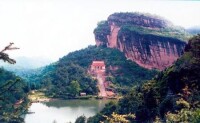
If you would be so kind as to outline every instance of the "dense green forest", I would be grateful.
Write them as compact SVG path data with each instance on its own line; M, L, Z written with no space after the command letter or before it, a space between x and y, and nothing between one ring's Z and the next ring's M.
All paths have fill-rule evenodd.
M28 86L22 79L16 76L12 73L0 68L0 122L16 123L20 123L24 121L23 120L20 116L24 113L26 112L28 102L27 93L28 93L30 88Z
M89 46L88 48L77 51L70 53L66 56L59 60L64 64L71 62L74 62L72 63L77 64L82 67L86 69L89 69L91 64L93 60L104 60L106 65L107 74L111 76L107 78L109 79L116 84L118 84L121 86L129 86L138 82L140 83L143 80L147 80L154 76L157 71L155 70L148 70L144 68L141 67L135 63L127 59L126 58L123 53L116 49L100 47L93 46ZM112 70L112 67L116 67L119 69L115 70Z
M200 68L200 35L198 35L189 40L189 42L185 49L185 52L183 56L177 60L175 64L163 71L158 74L151 80L147 81L143 84L139 86L135 86L130 93L125 96L121 99L120 99L118 103L112 103L107 104L105 108L98 114L90 118L86 121L89 123L104 121L105 122L109 122L113 121L118 122L124 120L127 122L186 122L200 123L200 101L199 103L200 97L200 72L199 74ZM130 117L129 114L133 114L137 117Z
M140 84L144 80L148 80L154 76L158 72L155 70L148 70L143 68L139 66L135 63L129 60L127 60L123 53L116 49L107 48L92 46L86 48L78 51L72 52L62 58L57 62L51 65L44 67L40 72L40 74L34 74L33 76L29 76L29 81L35 82L37 87L37 83L40 83L39 87L46 89L46 93L54 97L67 98L73 97L79 93L77 93L74 95L70 89L70 85L73 81L77 81L79 88L80 86L79 92L85 92L91 95L97 94L98 90L96 86L96 80L92 79L90 75L88 74L88 70L93 60L104 60L106 64L107 69L106 70L108 77L106 79L113 82L115 86L113 87L119 92L125 92L121 90L126 90L128 86L133 85ZM117 70L112 70L112 67L117 67Z

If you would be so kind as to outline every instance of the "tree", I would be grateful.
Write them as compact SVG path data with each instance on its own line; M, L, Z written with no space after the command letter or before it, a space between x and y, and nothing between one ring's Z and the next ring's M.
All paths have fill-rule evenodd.
M15 43L10 43L9 45L5 47L1 52L0 50L0 60L4 60L2 61L7 62L11 64L15 64L16 62L13 58L12 60L6 52L5 54L5 51L18 49L20 48L14 47L11 46Z
M4 60L2 61L7 62L11 64L15 64L16 62L13 58L12 60L6 52L5 54L5 51L18 49L20 48L14 47L11 46L15 43L10 43L9 45L4 48L4 49L0 51L0 60ZM1 92L0 90L0 96L7 91L9 91L10 88L16 84L19 80L17 80L13 83L10 82L9 84L8 82L1 86L0 87ZM5 88L6 87L8 88Z
M14 47L11 46L15 43L10 43L9 45L4 48L4 49L0 51L0 60L4 60L2 61L7 62L11 64L15 64L16 62L13 58L12 60L6 52L5 54L5 51L18 49L20 48ZM16 84L19 80L16 80L14 83L8 82L1 86L0 87L0 98L1 96L2 95L7 91L9 91L10 88Z
M82 116L80 116L76 119L75 123L86 123L86 118L83 114Z
M105 117L108 122L111 123L129 123L131 122L127 119L131 119L131 120L135 119L135 114L130 114L132 113L128 114L125 114L121 115L114 112L110 115L112 116L108 116L110 117L104 115L103 117Z
M27 107L28 101L26 93L27 95L27 87L23 80L22 80L10 72L0 68L0 122L18 123L22 123L23 122L23 118L19 117L26 111ZM15 43L10 43L10 44L0 51L0 60L2 60L11 64L15 64L16 62L14 59L10 58L8 54L6 53L5 52L9 50L20 49L12 46Z
M80 91L81 90L80 87L79 83L76 81L72 81L70 84L70 93L74 96L76 96Z

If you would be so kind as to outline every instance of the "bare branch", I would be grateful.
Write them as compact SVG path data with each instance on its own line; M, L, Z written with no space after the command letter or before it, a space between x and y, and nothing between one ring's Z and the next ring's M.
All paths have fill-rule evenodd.
M15 44L11 42L11 43L7 46L1 51L0 52L0 60L4 60L2 61L7 62L11 64L15 64L17 62L15 60L10 58L8 54L4 53L6 51L11 50L15 50L20 48L14 47L11 46Z

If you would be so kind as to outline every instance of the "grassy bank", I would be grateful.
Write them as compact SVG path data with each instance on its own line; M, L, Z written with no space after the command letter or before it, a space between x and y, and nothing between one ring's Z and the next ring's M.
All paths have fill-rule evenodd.
M100 97L96 95L92 95L80 96L65 98L53 98L52 96L48 96L41 90L33 90L35 91L31 91L28 96L28 97L31 102L48 102L52 100L61 99L87 99L85 100L90 99L106 99L102 97ZM106 98L107 99L117 99L120 97L115 97L117 98Z
M33 90L35 91L31 91L28 96L29 100L31 100L31 102L41 102L50 101L52 98L48 96L46 96L44 92L37 90Z

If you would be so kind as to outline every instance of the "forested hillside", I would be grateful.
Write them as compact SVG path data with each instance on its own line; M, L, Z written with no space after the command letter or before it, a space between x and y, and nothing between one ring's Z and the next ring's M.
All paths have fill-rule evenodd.
M128 122L185 122L200 123L200 101L199 103L200 97L200 72L199 74L200 68L200 35L198 35L189 40L189 42L185 49L185 53L182 57L178 59L174 65L159 73L156 77L140 86L135 86L130 93L120 100L117 104L113 103L108 104L100 113L93 117L88 119L88 122L95 122L106 121L104 122L114 121L118 122L124 120ZM135 114L135 117L130 117L130 114Z
M106 64L106 72L108 76L107 80L111 81L119 90L123 87L132 85L139 84L144 80L148 80L154 76L157 71L155 70L148 70L139 66L135 63L129 60L127 60L123 53L116 49L106 48L101 47L89 46L89 47L78 51L72 52L62 58L56 63L53 65L48 66L44 68L40 75L37 75L36 80L31 81L39 82L48 90L48 94L58 97L67 98L73 96L72 92L70 89L71 84L74 80L80 87L79 92L85 92L88 94L97 94L98 90L96 86L96 80L92 79L88 72L88 71L93 60L104 60Z

